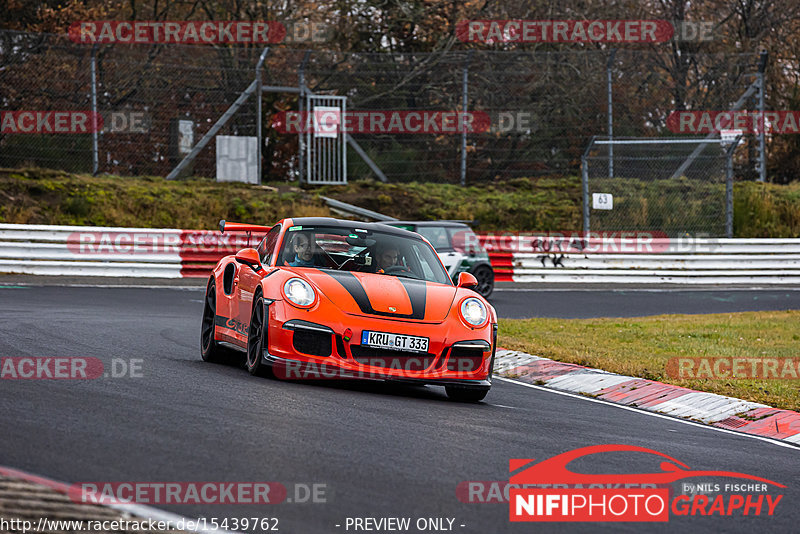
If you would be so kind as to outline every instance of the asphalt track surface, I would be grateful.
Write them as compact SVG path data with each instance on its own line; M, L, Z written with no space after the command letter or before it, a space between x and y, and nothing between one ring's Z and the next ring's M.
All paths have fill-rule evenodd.
M199 359L199 335L202 293L196 290L61 288L0 289L0 356L94 356L110 370L113 359L141 359L141 376L82 380L0 380L0 463L67 482L138 481L278 481L288 487L290 499L295 484L325 484L326 503L284 503L272 505L183 505L157 506L188 517L278 517L280 533L344 532L347 517L408 517L412 519L432 517L454 518L454 532L472 533L554 531L614 531L795 532L800 521L800 449L505 381L496 381L485 402L475 405L448 402L441 388L388 387L383 384L307 384L252 377L236 365L208 364ZM459 482L507 480L509 458L544 459L579 447L611 443L636 445L658 450L697 469L728 470L760 476L785 484L784 497L773 517L671 517L669 523L551 524L510 524L507 504L462 503L455 494ZM638 473L659 471L659 462L646 454L614 454L579 461L573 468L584 473Z
M800 287L723 287L707 286L691 287L670 285L616 285L611 290L607 285L583 284L556 285L535 283L523 284L498 283L490 299L501 318L552 317L557 318L630 317L666 314L698 314L800 309ZM206 279L195 278L175 279L154 279L11 275L0 275L0 288L21 286L41 290L41 286L100 287L174 287L203 291Z

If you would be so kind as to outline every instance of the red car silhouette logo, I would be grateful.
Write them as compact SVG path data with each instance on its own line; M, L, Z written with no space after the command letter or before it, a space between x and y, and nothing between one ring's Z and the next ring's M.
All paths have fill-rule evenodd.
M537 463L510 477L510 483L522 485L532 484L668 484L683 479L695 477L732 477L767 483L782 488L786 486L762 477L731 471L701 470L692 470L684 463L663 453L643 447L618 444L609 444L584 447L566 452ZM592 474L578 473L568 470L567 465L577 459L590 455L606 452L638 452L660 456L666 460L660 463L661 472L628 474ZM531 463L534 459L515 459L510 461L509 467L511 472Z

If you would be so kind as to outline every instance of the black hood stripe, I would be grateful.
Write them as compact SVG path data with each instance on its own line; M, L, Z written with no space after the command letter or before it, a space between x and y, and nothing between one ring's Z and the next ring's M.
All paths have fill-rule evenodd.
M333 278L351 295L363 313L368 314L388 317L408 319L424 319L425 315L427 292L427 286L425 282L397 277L406 291L412 306L412 314L404 314L380 311L373 308L364 288L356 276L350 272L319 270Z
M398 279L404 287L407 293L412 306L412 311L411 318L423 319L425 316L427 292L427 283L406 278L398 277Z

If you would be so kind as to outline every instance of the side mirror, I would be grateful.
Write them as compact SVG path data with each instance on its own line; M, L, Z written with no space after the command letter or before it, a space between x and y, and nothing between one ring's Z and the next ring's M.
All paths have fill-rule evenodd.
M257 250L253 248L246 248L237 252L235 256L236 261L240 263L248 265L255 270L259 270L261 266L259 255Z
M470 273L466 272L461 272L458 277L457 287L473 288L477 286L478 282L475 276Z

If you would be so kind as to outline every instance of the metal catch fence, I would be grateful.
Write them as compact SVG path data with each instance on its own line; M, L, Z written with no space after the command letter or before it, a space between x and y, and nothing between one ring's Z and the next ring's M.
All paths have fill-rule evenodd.
M415 53L346 53L273 47L263 61L263 85L278 89L263 92L260 118L252 96L216 134L230 136L254 136L260 123L263 128L261 179L328 181L311 171L300 146L300 134L276 127L276 117L283 113L302 110L307 95L299 90L302 85L315 95L347 99L347 111L372 118L351 134L374 166L352 153L340 159L350 178L372 177L377 167L388 180L475 184L548 175L578 175L582 152L593 135L608 131L610 94L615 136L673 137L666 120L673 109L729 109L753 81L759 59L757 54L692 53L675 59L667 48L583 49L548 47L514 51L450 49ZM11 131L5 126L0 134L0 167L38 166L84 172L166 176L252 82L263 48L255 46L223 47L164 44L78 44L61 35L25 33L0 30L0 103L6 112L98 112L101 127L95 136L88 131ZM758 150L755 136L746 133L742 141L746 147L734 162L738 175L753 175ZM196 175L213 177L216 169L213 143L208 143L188 170ZM459 113L470 113L469 127L459 128ZM389 126L396 120L401 123L400 131Z

